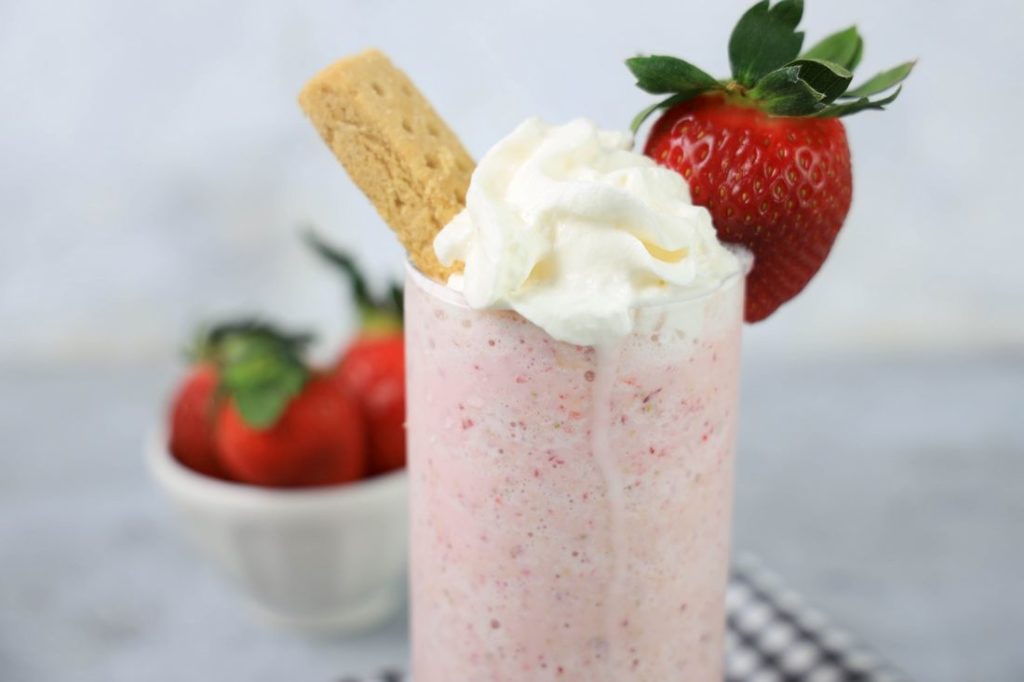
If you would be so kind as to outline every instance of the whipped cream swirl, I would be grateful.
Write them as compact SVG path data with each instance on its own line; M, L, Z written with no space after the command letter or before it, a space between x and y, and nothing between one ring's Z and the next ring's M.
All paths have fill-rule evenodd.
M632 137L625 133L601 130L590 120L577 119L563 125L549 125L533 117L523 123L486 153L473 174L465 208L437 236L433 246L442 263L464 262L464 272L449 278L448 286L461 292L473 308L511 308L559 340L581 345L598 345L614 341L632 332L636 307L709 292L740 269L739 259L719 242L707 210L692 204L687 184L680 175L631 150Z

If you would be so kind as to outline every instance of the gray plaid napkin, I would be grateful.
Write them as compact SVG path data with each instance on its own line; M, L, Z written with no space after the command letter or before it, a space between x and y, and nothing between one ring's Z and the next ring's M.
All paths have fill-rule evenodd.
M906 678L856 642L845 632L829 623L819 611L807 605L801 597L784 585L780 578L751 556L741 556L734 565L727 594L726 682L907 682Z

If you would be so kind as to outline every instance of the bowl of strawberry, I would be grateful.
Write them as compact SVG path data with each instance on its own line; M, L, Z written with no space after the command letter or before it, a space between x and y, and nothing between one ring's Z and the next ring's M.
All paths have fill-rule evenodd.
M404 416L404 352L401 333L401 298L392 296L384 302L371 300L360 277L356 292L364 327L330 367L314 367L305 359L310 337L286 332L262 322L245 321L220 325L201 334L190 355L193 363L170 397L165 426L152 436L147 448L149 467L195 546L266 615L274 621L303 628L356 631L368 628L393 615L403 600L407 553L407 522Z

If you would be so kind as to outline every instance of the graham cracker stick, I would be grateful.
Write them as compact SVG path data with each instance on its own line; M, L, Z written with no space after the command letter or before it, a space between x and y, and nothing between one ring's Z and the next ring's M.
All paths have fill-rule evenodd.
M452 270L441 265L435 256L432 245L434 237L463 207L474 163L458 139L406 75L395 67L381 51L369 50L329 65L306 84L299 96L299 103L333 153L405 246L414 265L430 277L443 281Z

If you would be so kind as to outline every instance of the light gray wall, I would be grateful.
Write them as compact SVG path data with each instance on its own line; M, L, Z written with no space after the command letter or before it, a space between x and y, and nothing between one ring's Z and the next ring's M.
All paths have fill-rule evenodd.
M584 114L607 126L624 127L649 98L634 88L621 60L639 51L678 53L716 73L725 72L727 33L747 2L652 1L398 2L344 1L211 3L199 0L151 3L96 2L0 2L0 363L112 362L166 356L180 345L194 321L235 310L261 310L291 322L317 327L336 340L345 330L340 287L302 249L293 233L299 223L315 223L337 241L355 248L377 275L400 272L400 249L303 118L294 97L306 78L335 58L371 45L382 47L410 73L477 156L528 114L557 121ZM847 123L855 158L855 206L831 260L801 298L747 335L751 354L832 354L1024 347L1024 232L1018 207L1024 142L1015 129L1024 100L1013 78L1023 63L1024 4L1017 0L973 2L894 0L810 0L803 22L812 39L856 21L867 38L864 75L915 55L922 58L900 101L887 113L864 113Z

